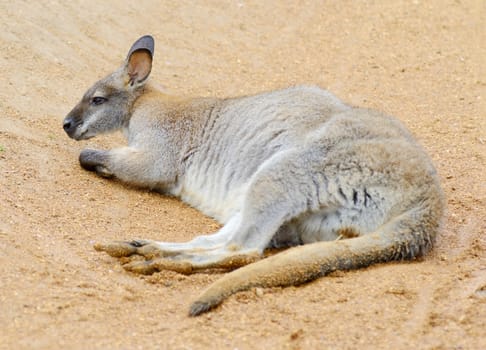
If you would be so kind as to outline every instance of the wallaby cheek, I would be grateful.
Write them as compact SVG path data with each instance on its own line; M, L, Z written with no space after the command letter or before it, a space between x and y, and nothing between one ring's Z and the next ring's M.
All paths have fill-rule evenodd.
M110 121L103 112L102 110L99 110L85 118L82 125L81 124L79 132L80 136L80 139L88 139L97 136L97 135L105 132L110 131L111 127L110 125Z

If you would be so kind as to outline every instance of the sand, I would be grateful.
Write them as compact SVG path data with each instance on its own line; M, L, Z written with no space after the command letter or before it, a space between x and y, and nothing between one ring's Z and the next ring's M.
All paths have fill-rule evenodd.
M486 349L486 61L486 4L483 0L377 1L144 1L131 2L86 0L69 2L56 0L35 2L13 1L0 3L0 258L0 349L469 349ZM101 178L79 168L78 156L83 147L107 148L125 144L122 135L116 134L80 142L69 139L62 129L62 120L90 85L120 65L133 41L148 32L156 38L156 51L151 79L174 95L223 97L254 93L299 84L319 84L349 103L382 110L402 120L434 159L447 197L448 209L435 249L422 260L383 264L355 271L337 273L299 287L250 290L233 296L212 312L194 319L187 316L190 301L222 273L199 273L187 276L165 271L145 278L124 271L116 259L94 251L93 242L137 238L184 242L198 234L214 232L219 224L175 199Z

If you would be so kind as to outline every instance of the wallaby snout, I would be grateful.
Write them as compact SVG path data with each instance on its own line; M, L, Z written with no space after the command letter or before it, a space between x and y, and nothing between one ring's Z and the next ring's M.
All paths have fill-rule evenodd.
M86 131L82 130L83 125L82 112L81 108L77 105L65 118L63 122L63 128L70 138L77 140L85 139Z
M69 115L64 119L63 126L63 128L66 133L67 133L69 137L74 138L74 133L78 125L73 118Z

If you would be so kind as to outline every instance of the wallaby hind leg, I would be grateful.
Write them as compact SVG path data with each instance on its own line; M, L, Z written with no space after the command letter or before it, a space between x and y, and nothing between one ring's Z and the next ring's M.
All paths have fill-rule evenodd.
M175 263L187 262L195 269L208 268L227 268L229 260L251 261L255 258L243 260L240 256L260 256L278 231L281 226L292 219L310 210L310 205L317 206L316 189L305 177L310 176L303 171L302 158L297 152L286 151L276 155L264 164L252 179L242 205L241 213L231 220L217 233L213 235L197 237L193 241L185 243L174 243L145 241L141 245L139 241L131 242L118 242L96 246L96 250L102 250L115 257L137 255L142 255L150 261L134 261L129 268L134 271L153 271L164 265L163 260L171 260Z
M99 251L103 251L114 257L128 257L134 255L138 255L143 256L148 259L152 259L156 257L166 257L179 255L180 256L195 252L208 251L224 248L226 242L228 242L239 225L241 220L241 215L236 214L219 230L213 234L196 236L193 240L184 243L164 242L151 240L139 239L128 241L117 241L106 243L99 243L95 244L95 249Z
M438 223L443 207L441 195L432 188L430 199L424 199L422 203L394 218L389 222L381 226L373 233L354 238L339 241L327 242L318 242L293 248L227 274L211 285L197 299L191 306L189 314L195 316L207 311L218 305L227 297L239 291L247 290L253 287L266 287L298 285L325 275L332 271L353 269L391 260L410 259L423 254L431 247L438 229Z

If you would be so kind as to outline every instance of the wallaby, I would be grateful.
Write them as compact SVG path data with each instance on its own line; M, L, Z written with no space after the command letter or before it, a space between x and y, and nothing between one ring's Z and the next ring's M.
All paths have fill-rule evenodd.
M318 87L302 86L237 98L174 98L147 84L152 65L154 42L152 36L144 36L133 44L123 65L112 74L94 84L64 120L64 131L75 140L88 139L102 133L123 129L129 146L110 150L83 149L79 158L81 166L104 177L114 176L124 182L164 192L178 197L224 225L214 234L199 236L185 244L142 240L96 244L95 249L121 259L126 270L146 274L165 269L186 273L212 268L235 269L211 285L190 307L189 315L198 315L216 306L233 293L258 287L298 285L334 271L364 267L374 263L414 258L427 252L433 245L444 209L444 201L437 174L428 156L398 120L377 111L353 107L344 103L329 92ZM293 247L263 259L264 249Z

